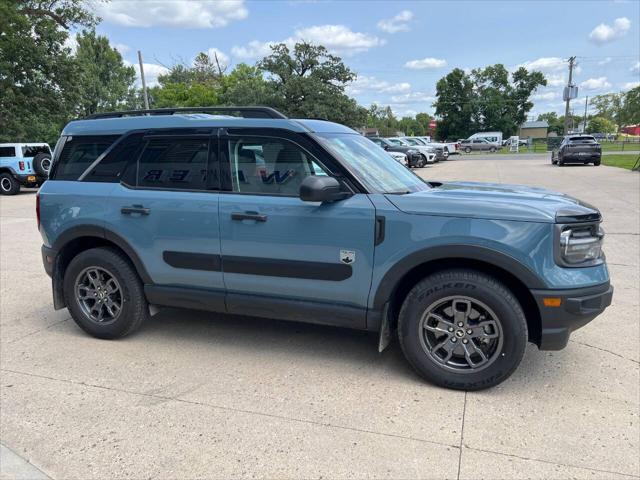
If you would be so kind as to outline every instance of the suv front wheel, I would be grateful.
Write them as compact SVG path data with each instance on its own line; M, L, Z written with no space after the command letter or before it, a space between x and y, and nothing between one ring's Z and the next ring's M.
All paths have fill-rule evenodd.
M92 249L82 252L72 259L66 270L64 280L64 291L66 304L75 322L86 332L98 338L111 339L123 337L135 331L149 315L147 303L142 284L135 270L125 257L117 249L105 247Z
M510 376L522 360L528 337L526 319L519 302L503 284L492 277L473 270L449 270L430 275L413 287L405 299L399 315L398 326L399 341L406 358L418 373L429 381L444 387L465 390L479 390L499 384Z

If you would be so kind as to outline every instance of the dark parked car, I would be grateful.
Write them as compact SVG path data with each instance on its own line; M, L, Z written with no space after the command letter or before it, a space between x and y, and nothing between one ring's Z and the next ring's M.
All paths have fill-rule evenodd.
M601 146L592 135L571 135L565 136L562 142L557 149L552 152L552 164L561 166L567 163L580 163L585 164L592 163L596 166L600 165L601 161Z
M498 149L498 145L494 143L489 142L484 139L477 138L475 139L471 139L463 140L460 144L460 149L466 153L470 153L472 151L489 151L493 153Z
M395 144L384 138L378 137L366 137L384 149L390 152L397 152L406 153L409 167L416 167L420 168L425 166L427 163L427 157L416 148L409 147Z

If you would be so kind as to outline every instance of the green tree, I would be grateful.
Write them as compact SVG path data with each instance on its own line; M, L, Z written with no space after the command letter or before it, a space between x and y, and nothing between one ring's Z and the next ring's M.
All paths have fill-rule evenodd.
M72 117L78 100L77 81L78 68L69 48L65 47L69 28L86 27L91 28L98 20L85 8L83 0L21 0L0 2L0 17L2 24L0 38L0 123L0 141L40 141L55 142L64 124Z
M272 105L291 117L321 118L353 126L360 126L365 119L356 102L344 93L345 86L357 77L338 57L330 54L325 47L303 42L297 44L291 49L283 43L271 46L272 53L258 62L257 66L267 74L267 85Z
M184 83L170 83L163 86L157 86L149 89L150 104L155 108L188 107L200 107L215 106L219 104L218 91L206 85L197 83L189 85Z
M501 131L506 137L515 134L520 124L524 122L533 105L530 98L537 88L548 83L541 72L528 72L523 66L511 74L503 65L498 64L484 68L474 69L469 75L459 69L455 69L436 83L436 115L440 117L437 132L438 138L464 138L477 131Z
M606 118L602 117L593 117L588 120L587 127L587 133L603 133L608 134L615 133L616 129L616 125L610 120Z
M475 130L474 111L475 94L473 81L463 70L456 68L436 83L436 90L435 113L439 118L436 135L440 139L450 139L466 138Z
M548 131L556 133L558 135L562 135L564 131L564 117L559 118L556 112L549 112L538 115L537 121L546 121L549 126Z
M167 73L159 76L158 81L159 85L149 89L150 104L155 108L182 107L203 107L220 105L223 88L226 66L221 64L216 54L211 56L204 52L197 55L192 64L178 63L172 66Z
M624 97L622 103L619 116L619 125L634 125L640 123L640 86L638 86L624 93Z
M222 78L222 92L220 98L222 104L239 106L248 105L272 105L274 102L267 84L264 78L263 73L259 68L242 63L237 65L230 73Z
M76 37L77 42L76 59L78 64L79 74L76 82L80 97L77 111L80 116L86 116L97 112L118 110L127 104L130 97L134 95L133 89L136 75L134 67L125 65L119 52L109 44L107 37L96 35L94 30L84 32Z
M617 93L609 93L595 96L589 100L589 105L595 107L596 112L596 116L606 119L614 123L619 124L620 120L620 113L623 101L623 94Z

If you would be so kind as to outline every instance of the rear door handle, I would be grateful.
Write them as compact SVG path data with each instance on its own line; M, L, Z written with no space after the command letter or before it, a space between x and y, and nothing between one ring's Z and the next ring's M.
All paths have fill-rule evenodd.
M145 215L149 215L151 209L147 208L146 208L141 205L134 205L130 206L126 206L121 208L121 213L124 215L136 214Z
M232 220L242 221L243 220L252 220L260 222L266 222L268 217L266 215L255 212L233 212L231 215Z

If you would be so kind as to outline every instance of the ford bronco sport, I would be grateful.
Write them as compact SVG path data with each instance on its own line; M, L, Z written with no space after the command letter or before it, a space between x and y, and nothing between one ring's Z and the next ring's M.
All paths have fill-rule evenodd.
M100 114L67 124L55 149L50 178L39 191L37 209L44 267L52 278L54 309L67 307L78 326L93 336L111 340L134 332L158 307L169 306L333 325L377 332L381 351L395 332L408 362L427 380L446 387L469 390L485 388L503 382L519 365L529 340L545 351L564 348L571 332L595 318L611 303L612 291L602 249L601 215L594 207L562 194L532 187L458 182L426 182L392 159L382 148L345 126L321 120L294 120L266 107L228 107L184 110L159 110Z
M0 143L0 194L5 195L14 195L19 192L22 185L28 188L38 187L46 180L51 164L51 152L49 146L45 143Z

